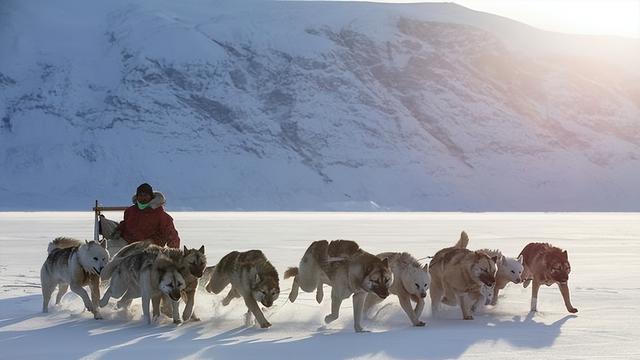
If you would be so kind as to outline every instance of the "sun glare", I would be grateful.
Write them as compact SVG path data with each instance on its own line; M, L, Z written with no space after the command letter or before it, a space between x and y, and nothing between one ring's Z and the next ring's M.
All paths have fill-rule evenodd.
M640 38L640 0L554 0L451 0L458 4L476 10L495 14L516 20L546 30L558 32L597 35L613 35ZM412 1L387 1L391 2L414 2Z

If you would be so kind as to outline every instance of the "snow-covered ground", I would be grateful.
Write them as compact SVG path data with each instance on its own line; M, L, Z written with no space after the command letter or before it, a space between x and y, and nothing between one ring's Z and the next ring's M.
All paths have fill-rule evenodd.
M528 313L530 290L510 284L496 307L488 308L473 321L462 321L458 309L447 309L440 319L434 319L427 306L423 318L429 324L424 328L411 327L395 299L391 298L378 317L363 324L372 333L358 334L353 332L350 301L344 302L340 319L326 327L321 320L328 313L329 301L317 305L312 294L303 293L293 305L286 300L291 281L281 281L281 296L267 315L274 327L266 330L243 327L243 304L238 300L226 308L219 306L220 297L201 293L197 299L197 312L203 321L175 326L169 321L149 327L140 320L139 303L134 303L134 313L128 318L109 307L102 312L106 319L98 322L82 309L81 300L73 293L66 294L60 306L53 306L49 314L42 314L38 271L45 258L47 242L60 235L92 239L92 213L0 213L0 359L41 358L67 359L74 358L200 358L233 359L255 358L328 359L357 358L435 359L458 358L503 359L573 359L596 358L621 359L640 358L637 342L640 337L638 308L640 268L640 214L632 213L326 213L172 213L184 244L191 246L205 245L210 263L214 263L231 250L262 249L281 274L287 266L296 264L312 240L341 238L354 239L369 252L408 251L420 259L454 243L463 228L470 234L472 248L501 248L505 254L516 255L526 243L536 241L549 242L568 250L572 268L569 284L574 305L580 310L577 315L567 314L556 287L541 289L538 314Z

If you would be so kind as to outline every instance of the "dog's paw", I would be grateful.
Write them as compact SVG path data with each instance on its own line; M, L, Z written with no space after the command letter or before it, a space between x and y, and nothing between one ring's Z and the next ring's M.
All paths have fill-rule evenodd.
M325 316L324 320L327 324L332 322L336 320L338 317L331 314L326 316Z
M297 291L291 291L291 292L288 297L289 300L292 304L297 299L298 293Z
M180 319L173 319L173 323L177 325L182 323L182 320Z
M96 311L94 314L94 319L98 320L102 320L103 318L103 317L100 313Z
M269 322L267 321L265 322L260 324L260 327L263 328L268 328L272 326L273 325Z
M567 310L571 313L577 313L578 311L578 309L576 308L572 308L574 307L570 308Z
M463 319L466 320L472 320L475 318L471 315L466 315L468 316L464 316Z
M154 324L158 324L160 320L160 316L159 315L155 315L151 318L150 323Z
M371 331L364 330L361 326L358 326L354 327L356 333L367 333Z
M414 323L414 326L419 327L423 327L427 324L425 322L421 321L416 321L418 322Z

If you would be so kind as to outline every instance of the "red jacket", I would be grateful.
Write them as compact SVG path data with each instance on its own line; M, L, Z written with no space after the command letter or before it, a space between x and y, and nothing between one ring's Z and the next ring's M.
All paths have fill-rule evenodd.
M124 213L124 220L120 222L119 227L122 237L129 243L139 241L150 240L155 244L161 246L167 246L173 248L180 248L180 239L173 223L173 218L165 212L161 205L155 208L149 207L143 210L138 209L137 205L133 205L126 209Z

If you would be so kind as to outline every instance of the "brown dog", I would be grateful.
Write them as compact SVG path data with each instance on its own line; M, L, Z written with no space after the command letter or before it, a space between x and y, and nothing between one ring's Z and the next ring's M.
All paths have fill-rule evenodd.
M522 277L524 281L523 285L526 288L533 279L531 306L531 311L537 311L537 296L540 285L544 284L549 286L557 282L567 310L571 313L575 313L579 311L571 305L569 291L567 283L569 274L571 269L568 259L567 251L562 251L561 249L546 243L530 243L522 250L520 254L523 258L524 271Z
M429 271L432 281L430 289L430 294L432 305L432 314L435 315L441 302L451 306L460 305L465 320L473 320L472 307L482 295L481 287L485 285L491 288L495 283L496 265L497 257L491 258L483 252L466 249L469 240L466 233L462 232L460 239L454 247L442 249L435 254L429 265Z

